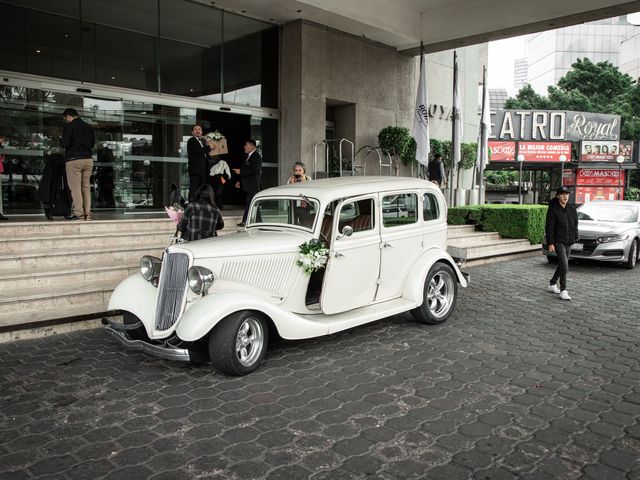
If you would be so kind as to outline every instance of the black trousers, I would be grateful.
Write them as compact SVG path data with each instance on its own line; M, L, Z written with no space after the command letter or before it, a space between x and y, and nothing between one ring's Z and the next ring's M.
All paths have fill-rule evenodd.
M188 202L192 202L195 201L195 194L199 187L206 183L206 177L199 175L195 175L189 174L189 183Z
M242 219L242 223L246 223L249 209L249 207L253 198L258 192L256 191L247 191L249 192L245 192L246 196L245 205L245 207Z
M560 280L560 290L566 290L566 275L567 275L569 266L568 261L571 249L571 245L559 243L554 244L557 257L558 261L558 265L556 270L549 284L555 284Z

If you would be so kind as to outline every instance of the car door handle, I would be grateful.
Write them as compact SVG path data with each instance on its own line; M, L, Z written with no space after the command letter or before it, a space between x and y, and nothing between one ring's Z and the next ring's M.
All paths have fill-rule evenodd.
M392 245L387 242L383 242L383 248L393 248L393 245Z
M339 252L334 252L334 257L336 258L340 257L344 257L344 254L343 254Z

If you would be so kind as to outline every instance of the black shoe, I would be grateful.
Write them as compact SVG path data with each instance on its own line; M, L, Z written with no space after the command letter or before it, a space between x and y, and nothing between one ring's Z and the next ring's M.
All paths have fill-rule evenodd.
M79 220L82 218L75 215L66 215L64 218L67 220Z
M246 223L245 225L245 222L241 222L236 225L240 227L245 227Z

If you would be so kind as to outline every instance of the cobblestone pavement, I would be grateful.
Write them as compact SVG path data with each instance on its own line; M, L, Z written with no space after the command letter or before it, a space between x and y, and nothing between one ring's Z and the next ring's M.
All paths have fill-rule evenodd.
M192 479L332 479L512 479L640 479L640 268L633 271L603 265L572 265L568 280L573 302L563 302L544 290L553 269L541 256L472 268L472 287L461 291L455 314L440 327L418 325L405 314L334 336L302 342L279 342L270 349L266 362L257 372L242 378L223 377L206 366L187 366L129 353L102 331L91 331L0 346L0 479L21 478L81 479Z

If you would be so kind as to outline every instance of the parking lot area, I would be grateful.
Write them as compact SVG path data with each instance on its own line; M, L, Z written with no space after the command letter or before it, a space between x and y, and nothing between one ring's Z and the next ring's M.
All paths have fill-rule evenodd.
M194 366L169 362L126 351L103 331L95 330L0 345L0 479L27 478L76 479L332 479L546 479L640 479L640 271L598 264L572 264L567 282L573 301L564 303L545 289L555 267L539 256L471 268L471 287L460 290L456 310L444 326L419 325L407 314L328 337L302 342L277 342L270 347L265 364L253 374L239 378L221 376L206 365Z

